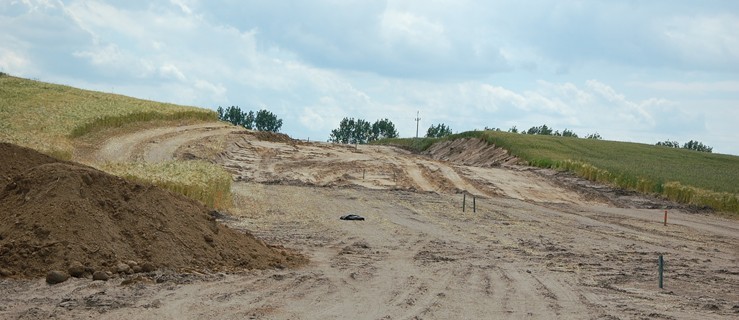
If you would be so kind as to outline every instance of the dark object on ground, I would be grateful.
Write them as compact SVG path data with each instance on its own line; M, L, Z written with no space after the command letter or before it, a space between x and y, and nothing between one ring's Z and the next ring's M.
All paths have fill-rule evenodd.
M65 281L69 278L68 274L62 271L54 270L47 272L46 282L49 284L57 284Z
M101 280L102 281L108 281L109 277L109 275L105 272L101 271L97 271L93 273L93 281Z
M340 217L341 220L349 220L364 221L365 219L364 217L354 214L349 214Z

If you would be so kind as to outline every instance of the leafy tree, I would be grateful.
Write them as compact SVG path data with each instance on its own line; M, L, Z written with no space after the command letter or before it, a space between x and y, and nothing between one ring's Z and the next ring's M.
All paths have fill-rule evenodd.
M252 111L245 112L236 106L232 106L225 109L219 106L216 111L220 120L229 122L234 125L241 126L247 129L265 131L279 132L282 125L282 119L278 119L273 113L266 110L259 110L256 114Z
M364 144L369 141L372 134L372 129L371 124L367 121L363 119L358 119L355 123L355 128L353 136L354 142L352 143L359 144Z
M712 153L713 148L706 145L698 141L696 141L690 140L690 141L684 144L683 147L685 149L697 151L702 152Z
M255 129L255 115L253 111L249 111L249 112L245 114L243 123L242 125L247 129L251 130ZM280 125L281 123L282 119L281 121L280 119Z
M371 135L369 141L372 141L387 138L397 138L399 135L394 125L390 120L386 119L381 119L372 124L371 129Z
M269 111L262 109L257 112L256 117L253 116L253 112L250 112L247 118L252 115L256 129L260 131L264 131L279 132L283 122L282 119L278 119L276 115Z
M578 135L574 132L568 129L566 129L562 132L561 136L565 137L569 137L578 138Z
M432 125L428 128L427 132L426 137L434 138L438 138L447 136L452 134L452 132L451 128L446 126L446 125L442 123L437 125Z
M518 133L519 132L516 126L512 126L512 127L508 129L508 132L514 133Z
M706 145L698 141L691 140L681 146L679 142L675 141L666 140L655 144L658 146L663 146L673 148L680 148L697 151L711 153L713 148Z
M554 136L563 137L572 137L577 138L578 136L577 134L572 131L568 129L565 129L561 132L558 131L560 130L556 130L552 135Z
M363 119L346 118L342 119L337 129L332 130L329 139L330 142L349 144L364 144L376 140L386 138L398 138L398 133L393 123L387 119L376 120L372 125L367 121Z
M676 141L671 141L667 140L665 141L656 143L657 146L663 146L673 148L680 148L680 144Z
M599 133L595 132L597 133L590 134L585 137L587 139L598 140L602 140L602 138Z
M542 135L551 135L553 134L553 130L547 126L545 125L541 125L543 126L536 127L532 127L526 131L527 134Z
M347 144L351 142L352 144L353 133L355 129L355 122L354 118L346 118L342 119L339 125L339 128L332 130L329 139L330 142Z
M225 109L219 106L217 109L217 112L220 120L226 121L238 126L243 126L248 128L249 124L246 121L248 114L244 113L239 107L235 106L231 106Z
M372 126L364 119L344 118L340 123L339 128L332 130L329 139L330 142L349 144L364 144L372 140L370 140L373 135Z

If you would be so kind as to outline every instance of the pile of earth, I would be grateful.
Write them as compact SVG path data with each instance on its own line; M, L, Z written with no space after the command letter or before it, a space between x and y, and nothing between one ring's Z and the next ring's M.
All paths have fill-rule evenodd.
M296 142L286 134L273 132L269 131L248 131L245 133L255 136L259 140L273 142L287 143L291 143Z
M21 278L45 276L49 270L69 270L70 265L82 266L88 276L95 271L120 272L132 272L136 265L171 271L234 271L250 269L293 267L305 263L305 258L283 248L269 246L249 234L231 229L216 221L216 213L198 202L157 187L132 182L77 163L60 161L29 149L0 142L0 276ZM129 270L121 270L122 263L130 266Z
M507 150L492 145L481 139L477 138L465 138L445 141L434 144L422 153L436 160L447 161L462 165L480 167L489 167L505 165L512 165L518 163L519 159L509 154Z

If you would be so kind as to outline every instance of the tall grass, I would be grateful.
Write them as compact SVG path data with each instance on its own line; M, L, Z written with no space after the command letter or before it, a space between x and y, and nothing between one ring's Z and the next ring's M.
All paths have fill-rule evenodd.
M120 95L77 89L72 87L35 81L0 74L0 141L8 142L32 148L64 160L71 159L74 149L72 141L94 131L123 126L128 124L160 120L194 120L217 121L217 114L211 110L143 100ZM231 204L231 176L223 169L210 163L187 161L156 164L128 163L104 164L101 169L113 174L132 180L151 183L200 201L209 206L219 208L228 208Z
M489 143L508 150L510 154L519 158L534 166L569 171L587 179L645 193L659 194L674 201L700 206L709 206L717 210L739 213L739 209L737 205L739 190L739 157L634 143L535 135L525 135L494 131L471 131L450 136L444 139L473 138L481 138ZM409 141L393 141L394 144L414 145ZM415 150L420 151L427 149L430 145L415 145L423 148Z
M78 89L67 86L47 83L14 77L5 75L0 77L0 140L25 146L69 160L73 149L71 140L93 131L111 127L116 127L129 123L154 120L173 120L184 119L217 120L217 115L214 111L205 109L144 100L113 94Z
M221 209L229 209L232 203L231 192L231 175L221 167L204 161L174 161L159 163L107 163L101 168L107 172L130 180L153 184L158 186L200 201L208 206Z

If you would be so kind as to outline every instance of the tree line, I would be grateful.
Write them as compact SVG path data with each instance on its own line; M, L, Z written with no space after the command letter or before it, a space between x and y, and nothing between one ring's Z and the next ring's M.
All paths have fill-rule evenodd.
M397 138L399 134L393 122L386 118L377 120L373 124L365 120L346 117L339 122L339 127L331 131L329 142L349 144L362 144L386 138ZM216 111L220 120L252 130L279 132L284 122L273 113L264 109L257 111L243 111L237 106L231 106L224 109L219 106ZM566 128L562 131L555 130L545 124L540 126L534 126L526 130L520 130L515 126L509 128L507 132L533 135L541 135L580 138L575 132ZM667 140L655 143L656 145L672 148L679 148L703 152L712 153L713 148L698 141L691 140L681 145L676 141ZM430 138L441 138L452 134L452 129L444 123L433 124L427 129L425 137ZM597 132L584 136L585 139L603 140ZM485 130L502 131L501 129L485 127Z
M683 144L681 148L680 144L676 141L671 141L668 140L656 143L657 146L663 146L673 148L679 148L697 151L702 152L712 153L713 148L703 144L702 142L691 140L688 142Z
M561 132L550 127L545 124L540 126L534 126L526 130L520 130L515 126L508 129L507 132L514 133L526 134L531 135L543 135L565 137L579 138L578 134L573 131L566 128ZM602 140L602 136L598 132L590 134L583 137L585 139ZM491 128L485 127L485 130L498 131L503 131L498 128Z
M253 130L264 131L279 132L283 124L283 120L276 117L276 115L269 111L262 109L256 112L252 111L245 112L236 106L232 106L225 108L225 109L219 106L216 111L220 120L229 122L234 125L241 126L247 129Z
M329 138L329 142L349 144L365 144L374 141L387 138L397 138L399 135L392 121L386 119L380 119L371 124L367 121L363 119L357 119L346 117L339 122L339 127L331 131ZM437 138L447 136L452 134L452 129L441 122L440 124L432 125L427 129L426 137Z

